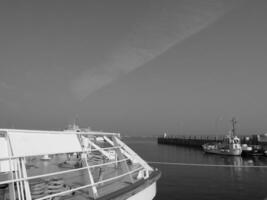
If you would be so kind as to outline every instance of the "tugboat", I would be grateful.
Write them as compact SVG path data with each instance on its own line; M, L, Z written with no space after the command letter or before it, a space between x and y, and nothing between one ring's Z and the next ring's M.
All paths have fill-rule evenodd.
M226 135L222 142L218 143L207 143L203 145L202 146L203 149L205 153L210 153L224 155L236 156L240 156L242 152L241 143L240 145L240 140L236 135L235 126L237 122L235 118L232 118L231 123L232 121L232 129L229 133L229 135Z

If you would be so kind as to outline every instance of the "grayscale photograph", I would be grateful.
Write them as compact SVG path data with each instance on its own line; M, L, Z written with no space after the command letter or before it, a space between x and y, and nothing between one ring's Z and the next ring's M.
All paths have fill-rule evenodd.
M267 200L267 0L38 0L0 0L0 200Z

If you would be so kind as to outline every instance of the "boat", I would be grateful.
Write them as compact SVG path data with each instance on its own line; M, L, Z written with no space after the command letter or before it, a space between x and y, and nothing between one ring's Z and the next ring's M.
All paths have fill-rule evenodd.
M235 131L235 127L236 121L234 117L231 121L232 121L232 125L233 127L231 131L230 131L228 135L226 135L222 141L222 142L207 143L202 145L202 147L205 153L207 153L218 154L223 155L240 156L242 152L241 144L240 143L240 139L236 136Z
M49 156L50 155L45 155L40 159L46 161L47 161L51 159Z
M253 145L245 146L247 145L242 145L242 156L263 156L264 154L264 150L262 146L260 145Z
M152 200L156 194L156 184L162 173L157 169L152 167L129 147L120 139L120 134L115 133L99 132L84 129L57 131L25 130L11 129L0 129L0 200L43 200L47 199L60 200L66 199L73 200L107 200L111 199L126 200ZM49 162L41 162L44 156L50 158Z
M242 147L242 154L240 155L244 156L248 156L252 155L252 146L246 144L242 144L241 149Z

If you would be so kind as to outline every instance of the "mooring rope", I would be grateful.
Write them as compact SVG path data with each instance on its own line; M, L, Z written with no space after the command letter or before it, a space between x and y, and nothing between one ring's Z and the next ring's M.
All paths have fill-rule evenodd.
M209 164L193 163L189 163L173 162L163 162L151 161L147 161L147 163L152 164L166 165L183 166L188 166L205 167L223 167L234 168L232 167L239 168L267 168L267 166L263 165L262 166L258 165L232 165L216 164Z

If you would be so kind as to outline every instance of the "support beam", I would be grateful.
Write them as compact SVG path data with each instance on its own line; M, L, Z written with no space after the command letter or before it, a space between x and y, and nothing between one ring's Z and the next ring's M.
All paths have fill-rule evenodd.
M10 200L16 200L15 186L14 182L13 182L9 184L9 196ZM10 159L9 160L9 165L10 169L9 174L9 179L13 180L14 179L14 175L13 173L15 165L15 161ZM13 156L10 140L10 137L9 139L8 134L7 133L5 139L6 139L8 146L7 144L8 150L8 156L11 157Z
M130 171L128 165L126 161L122 161L124 162L120 162L119 165L123 171L123 173L126 173ZM115 149L118 159L119 160L125 159L124 158L122 152L121 153L120 149ZM112 138L114 145L115 146L119 146L119 144L118 144L115 136L112 137ZM129 174L129 180L132 184L134 182L133 179L132 174Z
M111 158L110 154L101 148L97 145L92 142L93 141L88 140L88 143L93 147L100 152L109 159L111 159Z
M118 145L119 145L126 151L130 154L130 156L137 160L146 170L146 173L145 178L148 178L149 174L148 171L153 171L152 167L151 167L139 156L129 147L126 145L120 140L116 137L114 137L114 139Z
M89 181L89 185L90 184L94 185L95 182L94 181L93 176L89 167L89 165L87 159L87 155L88 154L84 153L81 155L83 167L86 166L87 168L88 175L90 183ZM98 196L98 194L96 186L91 186L93 187L89 187L89 194L92 193L94 198L97 198Z
M98 196L98 192L96 186L93 184L95 183L94 180L91 170L89 167L88 161L87 158L88 160L87 154L89 153L81 153L82 166L85 167L87 167L87 169L89 180L89 184L93 185L95 186L89 187L89 194L92 193L94 198L97 198ZM81 135L77 135L77 136L79 140L83 151L88 151L87 147L83 145L84 141L83 136ZM87 142L91 145L93 146L91 141L89 140L85 141ZM100 148L99 146L98 148Z
M22 193L23 193L23 190L22 181L17 181L16 184L17 184L17 188L18 200L24 200L23 196L24 197ZM20 174L21 174L19 170L20 170L19 167L19 159L16 159L15 162L15 179L19 179L21 178Z
M29 184L29 181L28 180L24 180L24 185L26 200L32 200L31 195ZM21 158L20 160L21 164L22 178L26 179L28 178L26 169L26 165L25 158Z
M121 149L122 154L132 161L134 163L135 162L134 158L129 155L124 149ZM107 137L108 136L104 136L104 138L110 145L114 146L114 142Z

